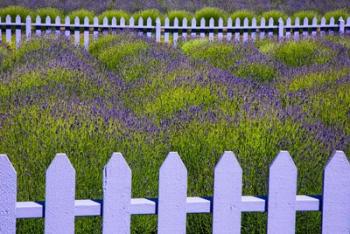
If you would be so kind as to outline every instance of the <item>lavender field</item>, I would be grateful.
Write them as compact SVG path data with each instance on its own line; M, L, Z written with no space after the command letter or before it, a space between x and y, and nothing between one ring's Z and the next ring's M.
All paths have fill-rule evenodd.
M45 170L57 152L66 152L77 171L77 199L98 199L102 197L101 170L113 152L121 152L127 160L133 172L133 197L157 197L158 169L169 151L178 151L187 167L189 175L188 196L207 196L212 194L214 165L225 150L232 150L237 156L244 172L244 194L265 195L267 191L268 165L281 149L289 151L298 167L298 194L321 194L322 170L331 152L338 148L350 156L350 37L328 36L322 39L293 42L260 41L244 44L221 43L196 40L181 42L177 48L156 43L129 33L101 37L90 46L88 51L74 46L63 38L38 38L27 42L18 49L2 44L0 50L0 152L7 153L18 173L18 200L44 200ZM297 233L320 233L320 214L316 212L297 213ZM242 233L265 233L267 215L263 213L243 214ZM188 215L188 233L211 233L211 215ZM156 216L136 216L132 218L132 233L156 233ZM76 218L77 233L99 233L101 229L101 219L90 218ZM17 221L18 233L43 233L43 219Z

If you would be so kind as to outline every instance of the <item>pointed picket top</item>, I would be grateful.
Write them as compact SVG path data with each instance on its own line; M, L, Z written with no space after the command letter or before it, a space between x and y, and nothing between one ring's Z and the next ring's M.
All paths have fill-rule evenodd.
M123 26L124 28L126 20L124 19L126 18L122 17L120 19L120 26Z
M293 160L287 151L280 151L279 153L270 166L269 170L268 199L268 227L267 225L268 233L284 233L289 234L295 233L296 211L296 203L297 181L297 169L295 164Z
M6 19L6 23L11 23L11 16L9 15L7 15L5 21Z
M317 25L318 21L317 17L314 17L312 20L312 25L315 26Z
M334 17L331 17L330 20L329 25L334 25L335 24L335 20Z
M94 26L98 26L99 25L99 21L98 17L95 16L93 19L93 22Z
M161 21L159 17L157 17L156 20L156 42L160 42L161 40Z
M203 27L205 27L206 23L205 18L201 18L200 22L200 26Z
M185 16L182 20L182 26L187 27L187 24L188 22L186 17Z
M252 19L252 26L255 27L257 26L257 21L255 17Z
M264 17L261 17L260 21L260 25L263 26L267 25L266 24L266 21Z
M170 21L168 17L166 17L164 21L166 27L168 27L170 25Z
M84 19L84 26L89 26L89 19L90 18L86 17Z
M192 27L196 27L196 18L192 18L191 23Z
M14 234L16 233L16 211L17 181L17 177L16 172L13 166L7 156L8 155L0 154L0 213L0 227L1 233L5 233Z
M160 168L159 177L159 188L158 211L158 234L169 234L186 233L186 209L187 187L187 171L185 166L179 156L177 152L170 152Z
M135 21L134 17L130 17L129 22L129 26L134 26L135 25Z
M235 21L235 27L239 27L241 25L240 18L237 17Z
M219 27L223 27L223 19L220 17L218 21L218 25Z
M209 21L209 23L210 27L214 27L214 24L215 26L214 18L211 17Z
M347 233L350 229L350 199L349 201L350 193L350 164L344 152L342 151L336 151L327 163L324 172L323 184L322 225L322 233Z
M16 24L19 23L21 23L21 18L18 14L15 19Z
M278 20L278 23L282 23L283 25L284 21L282 17L281 16Z
M242 169L238 161L233 152L227 150L220 159L215 167L214 178L214 186L213 209L213 234L230 233L240 233L241 227L241 210L242 180Z
M75 213L74 215L75 207L74 205L75 201L75 171L67 156L64 154L57 154L51 163L46 172L45 204L45 233L55 234L56 233L74 233L74 221Z
M70 25L71 20L69 16L66 16L65 19L65 25L68 26Z
M228 27L232 27L232 19L230 16L227 21L227 25Z
M321 26L327 25L326 24L326 19L327 18L323 17L321 19Z
M290 26L291 24L291 18L289 16L286 21L286 26Z
M75 17L74 22L75 25L80 25L80 21L79 17Z
M51 20L50 16L47 16L45 20L46 25L47 24L51 24Z
M59 24L61 24L61 20L60 16L56 16L55 20L55 24L61 25Z
M347 26L350 26L350 17L348 17L346 23Z
M179 26L179 21L177 17L175 17L174 22L174 26L177 27Z
M139 17L138 20L138 24L139 26L143 26L143 17Z
M121 153L113 153L110 159L104 168L103 179L103 200L104 204L103 209L103 234L116 233L130 233L130 220L131 214L130 210L131 194L131 170Z
M30 16L27 16L26 19L26 30L25 28L26 32L26 38L27 40L31 38L32 22L32 20Z
M109 18L105 17L103 19L103 26L108 26L108 19Z
M273 26L274 24L274 19L271 17L268 22L269 24L269 26Z
M307 17L305 17L303 21L303 25L306 26L310 25L309 24L309 21Z
M152 19L153 18L149 17L147 19L147 26L151 26L152 24Z
M114 28L117 24L117 20L116 17L112 17L111 24Z
M249 24L249 20L246 16L243 21L244 26L248 26Z

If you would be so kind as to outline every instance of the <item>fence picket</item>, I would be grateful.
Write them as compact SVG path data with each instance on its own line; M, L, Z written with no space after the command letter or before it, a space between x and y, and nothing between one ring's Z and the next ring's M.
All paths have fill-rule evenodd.
M0 233L12 234L16 234L16 216L17 182L17 177L16 172L10 161L6 155L0 154L0 213Z
M261 26L259 38L262 39L266 38L265 37L265 29L264 29L266 26L266 22L264 17L261 17L260 28Z
M320 35L322 38L325 34L325 28L324 28L326 25L326 21L325 17L322 17L321 20L320 31Z
M284 23L282 18L279 18L278 23L278 39L281 40L284 38Z
M299 35L300 25L300 21L299 17L297 17L295 18L294 27L295 27L294 30L294 40L297 41L299 40Z
M205 30L206 26L206 22L204 18L202 18L200 22L200 38L205 38L206 28Z
M271 17L268 22L269 29L268 32L268 36L270 39L273 38L273 30L274 32L273 28L274 24L274 19Z
M152 20L149 16L147 19L147 31L146 36L149 38L153 37L152 36Z
M156 22L156 42L160 42L161 40L161 22L159 17L157 17Z
M114 35L115 35L117 31L116 26L117 28L117 21L115 17L113 17L111 21L112 33Z
M187 40L187 30L188 22L186 17L184 17L182 21L183 30L182 31L182 38L183 40Z
M138 35L141 36L143 36L143 26L144 26L143 22L143 18L141 17L139 17L138 22L139 31Z
M12 16L8 15L6 17L6 41L7 43L11 43L12 39L12 35L11 28L10 23L11 25L11 17Z
M106 17L103 18L102 27L102 33L103 35L107 35L109 30L108 25L109 25L108 18Z
M240 40L240 31L239 29L235 29L235 42L239 42ZM237 28L241 27L240 18L236 18L235 23L235 27Z
M248 18L245 17L243 21L243 28L244 26L243 33L243 42L248 42L248 32L249 22Z
M135 19L132 17L130 17L129 22L129 26L132 28L134 28L135 24Z
M213 234L222 234L226 233L239 234L241 229L241 211L242 181L242 170L233 152L226 151L221 158L215 167L214 180L213 212Z
M349 233L350 227L350 181L350 165L348 160L344 152L340 151L336 151L328 162L326 166L324 172L323 185L322 224L322 234L335 233L344 234Z
M186 230L186 208L187 186L187 171L185 166L176 152L170 152L165 160L162 165L159 172L159 188L158 211L158 234L185 234Z
M345 32L346 34L350 34L350 17L348 17L346 21L346 25Z
M2 27L0 27L0 44L2 41ZM0 24L2 24L2 19L0 15Z
M121 27L120 31L124 30L125 26L125 19L126 18L122 17L120 19L120 29Z
M178 36L178 29L177 29L179 26L179 22L177 17L175 17L174 22L174 26L175 28L173 34L173 46L175 47L177 46Z
M339 20L339 33L342 37L344 35L345 31L345 23L342 17L340 17Z
M230 16L227 21L227 26L226 39L227 41L231 41L232 37L232 19Z
M311 34L314 39L317 35L317 24L318 22L317 17L314 17L312 21L312 30Z
M86 17L84 19L84 35L83 33L84 39L84 48L87 49L89 45L89 35L90 37L89 28L89 19L90 18Z
M21 30L21 26L16 26L15 33L16 47L17 49L20 45L21 41L21 37L22 33ZM21 23L21 18L18 14L15 19L15 23L18 25L22 24Z
M55 33L57 37L60 36L61 32L61 28L60 30L61 26L60 27L61 23L61 19L58 15L55 19L55 25L56 23L55 29Z
M70 37L71 32L70 29L71 25L70 24L70 17L68 16L66 16L65 21L65 37L69 39Z
M308 30L309 24L309 22L307 17L305 17L303 21L303 38L306 39L307 39L309 35L308 31L309 29Z
M255 28L253 29L252 29L251 33L251 37L254 42L256 39L256 32L257 22L255 16L252 20L252 28Z
M80 19L77 17L75 17L74 24L74 43L77 47L80 43Z
M217 38L218 36L218 41L222 41L223 37L223 19L220 17L218 21L218 25L219 29L218 30L218 34Z
M194 18L192 18L191 25L191 36L192 38L196 38L196 30L197 26L196 19Z
M47 35L51 34L51 19L48 15L45 20L46 30L46 34L49 34Z
M52 162L46 172L45 202L45 233L48 234L62 233L69 234L69 233L73 234L74 230L75 192L75 171L70 162L68 158L65 154L57 154Z
M103 230L103 234L107 234L118 233L125 234L130 233L130 222L131 214L130 210L131 192L131 170L128 165L121 153L113 153L111 158L105 167L103 172Z
M291 19L289 16L286 21L286 31L285 36L288 41L291 37Z
M332 17L330 18L329 27L330 27L328 31L329 36L330 35L334 35L334 31L335 23L334 17Z
M209 32L209 41L213 41L214 39L214 28L213 30L214 26L214 19L212 18L210 18L209 23L209 29L210 27Z
M295 234L296 210L296 203L297 181L297 169L291 157L287 151L281 151L277 156L272 163L270 167L269 181L268 188L269 188L268 195L268 219L267 234L277 234L281 233L288 234Z
M169 43L169 30L170 22L168 16L166 19L165 17L165 22L164 26L165 25L164 40L165 43Z
M98 17L94 17L93 22L93 38L95 41L98 37L99 31L98 29L99 25L99 21Z

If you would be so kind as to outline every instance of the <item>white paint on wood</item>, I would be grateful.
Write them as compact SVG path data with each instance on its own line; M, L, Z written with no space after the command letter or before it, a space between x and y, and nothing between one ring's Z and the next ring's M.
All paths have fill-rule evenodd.
M138 22L139 31L138 35L141 36L143 35L143 26L144 26L143 22L143 18L141 17L139 17Z
M7 156L7 155L0 154L0 213L0 232L8 234L16 234L16 216L17 182L17 177L16 172Z
M191 37L194 38L196 37L196 31L195 31L197 27L196 23L196 19L194 18L192 18L191 25L192 30L191 31Z
M22 36L21 28L17 28L17 26L15 32L16 47L17 49L20 45L21 41L21 34ZM17 14L15 21L16 24L19 25L21 24L21 17L18 15Z
M307 17L305 17L303 21L303 38L306 39L308 38L309 34L308 32L309 22Z
M66 16L65 21L65 36L66 38L70 38L70 33L71 35L70 29L70 25L71 27L70 22L70 17L68 16Z
M218 31L218 41L222 41L223 37L223 26L224 28L223 23L223 19L220 17L218 21L218 26L219 30Z
M335 21L334 17L331 17L330 20L329 26L332 27L336 26L335 25ZM329 35L334 35L334 29L332 28L331 27L328 31Z
M158 215L158 234L186 234L186 208L187 186L187 171L185 166L176 152L170 152L165 160L162 165L159 172L159 192Z
M213 209L213 234L235 233L239 234L241 229L241 206L242 184L242 170L234 154L230 151L226 151L223 155L218 163L215 168L214 179L214 186Z
M244 32L243 33L243 42L248 42L248 32L249 22L248 18L245 17L243 21Z
M129 21L129 25L131 28L135 26L135 19L132 17L130 17Z
M182 34L182 38L183 40L187 40L187 29L188 23L187 18L184 17L182 21L182 28L183 26Z
M345 234L349 233L350 229L350 169L350 165L348 160L344 152L340 151L336 151L328 162L326 166L324 171L323 186L323 197L322 220L322 233L326 234L330 233Z
M57 154L52 162L46 172L45 202L45 234L58 234L62 233L69 234L74 234L74 224L75 180L75 171L68 158L65 154Z
M270 39L273 38L273 30L271 30L271 29L274 25L274 19L271 17L268 22L268 25L270 29L270 31L269 29L268 36Z
M204 18L202 18L200 22L200 27L201 29L200 34L200 38L205 38L206 24L206 22Z
M291 157L287 151L281 151L277 156L272 163L270 167L269 173L268 196L268 215L267 234L278 234L282 233L287 234L295 234L296 210L296 198L295 200L297 189L297 169Z
M164 24L165 28L164 37L164 41L165 43L169 43L169 31L170 21L168 17L166 17L164 22L165 22Z
M111 25L112 29L112 34L115 35L116 34L117 20L115 17L112 17Z
M75 29L74 32L74 43L77 47L80 43L80 19L77 17L75 17L74 24Z
M209 41L213 41L214 39L214 31L213 33L214 29L213 31L214 25L214 19L212 18L210 18L209 23L209 29L210 27L209 32Z
M291 37L291 19L289 16L286 21L286 29L287 27L286 32L286 38L288 41Z
M341 16L339 19L339 33L341 36L344 35L345 31L345 22Z
M98 29L99 25L99 21L98 17L94 17L93 22L93 28L94 26L93 33L93 38L95 41L98 37L99 33Z
M148 38L151 38L152 36L152 20L149 16L147 19L147 34L146 34Z
M86 17L84 19L84 34L83 32L84 40L84 48L87 49L88 49L89 45L89 39L90 35L89 30L89 19L90 18Z
M6 41L7 43L11 43L12 39L12 37L11 26L7 26L6 29ZM7 25L11 25L12 21L11 23L11 17L12 16L8 15L6 17L6 23Z
M26 19L25 34L26 32L26 40L29 40L31 37L32 24L31 17L29 16L27 16ZM1 34L0 36L1 38Z
M294 29L294 40L297 41L299 40L299 33L300 21L299 17L297 17L295 18L294 27L296 27L296 29Z
M326 21L325 17L322 17L321 20L320 31L320 35L322 38L325 34L325 28L324 28L326 25Z
M103 18L102 27L103 25L102 33L103 35L107 35L109 30L108 29L109 24L108 19L109 18L105 17Z
M51 19L48 15L45 20L45 23L47 27L46 28L46 34L49 34L47 35L51 34L51 24L52 26L51 21Z
M177 46L178 36L178 29L177 29L179 26L179 22L177 17L175 17L174 22L174 29L175 27L173 34L173 46L175 47Z
M266 22L264 17L261 17L260 24L260 33L259 37L260 39L264 39L265 37L265 32L264 28L266 27Z
M61 25L61 19L58 15L55 19L55 24L57 25ZM60 26L57 27L59 28L56 28L55 32L56 36L59 36L61 33Z
M156 21L156 42L160 42L161 40L161 23L160 18L157 18Z
M123 234L130 233L130 222L131 214L130 210L131 192L131 171L127 163L123 157L121 153L113 153L111 158L105 167L103 173L103 219L103 234L107 234L118 233Z
M314 39L317 35L317 30L318 24L317 26L318 22L317 17L314 17L312 21L312 30L311 34Z
M345 32L346 34L350 34L350 17L348 17L346 21L346 28Z
M278 23L278 38L279 40L283 40L284 36L284 23L282 18L279 18Z
M253 41L256 41L256 34L257 22L255 16L252 20L252 28L255 28L255 30L253 29L251 33L251 37Z
M231 31L233 27L232 26L232 19L230 16L227 21L227 26L226 39L227 41L231 41L232 37L232 31Z
M235 42L239 42L240 40L240 34L239 30L236 30L235 35ZM235 28L239 28L241 27L240 18L236 18L235 23Z

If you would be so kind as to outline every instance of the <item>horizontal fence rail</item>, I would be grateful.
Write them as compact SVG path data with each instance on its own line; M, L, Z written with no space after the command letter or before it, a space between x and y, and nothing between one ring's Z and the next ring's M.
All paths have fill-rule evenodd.
M54 19L48 17L41 19L39 15L33 20L29 15L23 22L19 15L13 20L9 15L4 19L0 19L0 40L2 40L2 33L5 32L5 42L12 42L12 36L14 31L16 46L19 46L22 40L22 33L26 39L32 38L32 31L37 36L44 34L49 34L64 35L69 38L74 35L74 41L76 45L80 44L82 39L85 48L88 47L91 39L96 39L101 34L105 35L109 33L113 33L123 30L137 30L140 36L144 34L150 38L155 37L157 42L173 43L175 46L180 37L184 40L188 38L204 38L208 37L209 40L232 40L236 42L268 38L289 39L299 40L301 38L312 38L318 35L323 36L327 34L333 35L336 33L342 35L346 33L350 34L350 16L346 19L340 18L338 23L332 16L328 23L324 17L320 20L313 18L310 22L307 17L302 21L298 18L293 19L289 18L284 22L281 18L276 23L272 18L268 19L262 18L253 18L251 21L247 18L241 21L238 17L233 21L230 17L226 22L220 17L216 23L212 17L208 22L203 18L198 21L194 18L191 21L185 18L180 22L176 17L172 23L168 17L162 22L158 17L155 22L150 18L144 19L141 17L136 21L132 16L128 22L123 18L118 19L114 18L110 21L104 17L102 24L96 16L91 22L86 16L83 23L77 16L73 21L68 17L61 19L59 16Z
M268 196L242 196L242 170L233 152L226 151L214 168L214 184L213 195L209 197L187 197L187 170L180 157L176 152L170 152L160 168L158 198L131 198L131 171L126 161L120 153L114 153L103 170L103 200L75 200L75 171L68 158L65 154L57 154L46 171L45 202L39 202L24 201L18 202L16 198L17 190L17 179L16 172L7 156L0 154L0 227L1 233L10 234L16 233L16 219L25 218L45 218L45 233L74 233L75 217L82 216L102 216L102 230L103 234L112 233L130 233L131 215L158 215L158 233L165 234L179 234L186 232L186 213L209 213L213 215L212 229L213 233L241 233L241 212L267 212L268 219L267 226L267 233L295 233L296 211L318 211L322 213L322 234L344 234L350 232L350 164L344 152L336 151L327 163L324 170L323 187L322 195L313 196L303 195L297 195L297 169L291 157L287 151L281 151L276 157L269 168L268 189Z

